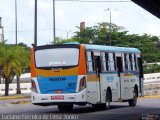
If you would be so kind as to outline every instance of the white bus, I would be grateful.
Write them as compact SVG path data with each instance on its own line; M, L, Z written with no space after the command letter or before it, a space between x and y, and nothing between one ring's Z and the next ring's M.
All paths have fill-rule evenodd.
M58 105L58 108L60 111L71 110L73 109L73 105L81 105L92 104L96 108L102 108L109 109L110 105L110 102L128 102L130 106L136 106L138 96L143 95L143 74L141 53L138 49L134 48L119 47L99 45L79 44L65 44L63 45L52 45L33 47L32 51L31 64L32 62L31 71L32 93L32 103L36 105Z

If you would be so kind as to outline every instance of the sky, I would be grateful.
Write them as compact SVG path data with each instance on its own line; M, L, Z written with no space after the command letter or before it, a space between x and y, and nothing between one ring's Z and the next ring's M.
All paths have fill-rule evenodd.
M55 0L55 9L56 31L56 37L60 37L65 39L73 36L75 31L80 30L75 26L79 26L80 22L85 22L87 28L88 27L93 26L100 22L109 22L109 18L110 14L109 11L104 11L109 8L111 11L111 22L120 26L122 26L131 34L139 34L141 35L145 33L152 35L160 36L160 19L159 19L139 6L129 0L127 0L131 2L82 2L59 0ZM22 42L30 46L34 41L34 0L17 0L17 4L18 32L18 43ZM38 45L42 45L49 44L53 39L53 0L37 0L38 2ZM2 25L4 28L4 32L5 40L10 44L15 44L15 0L0 0L0 17L2 17Z

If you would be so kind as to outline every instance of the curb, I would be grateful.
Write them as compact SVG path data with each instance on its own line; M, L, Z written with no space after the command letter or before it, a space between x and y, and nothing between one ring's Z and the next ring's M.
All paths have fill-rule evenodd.
M16 104L14 105L19 104L31 104L31 100L27 100L25 101L19 101L9 103L11 104Z
M151 99L156 98L160 98L160 95L155 95L157 96L147 96L139 97L139 99L143 99L146 98L149 99L147 98Z
M11 96L0 96L0 100L7 100L18 99L31 98L31 96L29 95L15 95Z

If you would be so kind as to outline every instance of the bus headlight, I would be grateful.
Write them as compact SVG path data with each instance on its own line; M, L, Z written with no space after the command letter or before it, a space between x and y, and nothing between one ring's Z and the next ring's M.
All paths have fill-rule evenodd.
M31 79L31 90L36 93L38 93L35 81Z
M79 92L85 89L86 87L86 77L82 77L80 80L79 87Z

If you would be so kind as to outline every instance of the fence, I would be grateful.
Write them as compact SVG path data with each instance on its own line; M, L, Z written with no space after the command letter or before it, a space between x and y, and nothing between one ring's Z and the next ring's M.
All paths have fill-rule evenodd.
M21 93L26 94L27 93L31 93L31 89L30 91L31 87L31 83L22 83L20 84L21 92ZM9 87L9 94L16 94L17 86L17 84L10 84ZM0 84L0 95L4 95L5 91L5 84Z

